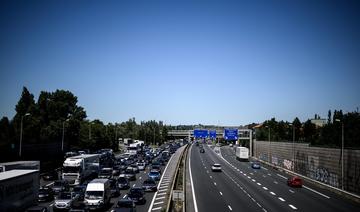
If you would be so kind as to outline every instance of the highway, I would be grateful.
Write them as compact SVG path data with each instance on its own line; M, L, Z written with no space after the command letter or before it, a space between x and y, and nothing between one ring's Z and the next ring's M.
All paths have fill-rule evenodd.
M208 211L290 211L359 211L360 205L341 196L305 182L303 188L291 188L286 184L286 180L289 176L282 172L270 168L262 167L258 170L252 169L250 162L241 162L236 160L234 151L229 146L221 147L221 154L217 154L208 146L204 144L205 153L200 153L199 147L193 145L190 149L189 160L193 185L197 208L199 212ZM211 165L218 162L222 167L222 172L211 172Z

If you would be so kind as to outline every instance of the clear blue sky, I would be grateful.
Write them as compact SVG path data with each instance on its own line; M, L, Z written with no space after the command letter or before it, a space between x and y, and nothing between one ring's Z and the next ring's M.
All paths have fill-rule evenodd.
M0 1L0 116L13 117L23 86L27 87L37 100L40 91L70 90L78 97L79 105L85 107L89 119L100 119L105 122L122 122L133 116L138 120L164 120L166 124L207 124L238 125L264 121L273 117L279 120L292 120L298 116L302 122L317 113L326 118L328 110L340 109L353 112L360 104L360 4L348 1L204 1L59 1Z

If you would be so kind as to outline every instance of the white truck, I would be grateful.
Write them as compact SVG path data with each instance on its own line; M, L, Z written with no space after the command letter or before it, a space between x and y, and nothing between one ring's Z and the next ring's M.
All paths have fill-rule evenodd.
M5 171L0 173L0 211L24 211L32 205L37 203L39 187L40 185L39 170L12 169L11 171Z
M236 158L241 161L248 161L249 159L249 149L245 147L236 147Z
M111 195L111 191L110 180L108 179L95 179L88 183L85 193L84 203L90 210L94 209L95 210L101 209L105 207L110 203Z
M100 155L98 154L83 154L85 155L80 155L67 158L64 162L63 165L63 169L62 178L67 181L68 181L70 185L77 185L81 183L86 179L90 177L94 172L94 166L99 166L99 161Z
M130 144L127 150L127 154L128 153L131 155L135 155L139 152L140 148L140 145L137 143L133 143L131 144Z

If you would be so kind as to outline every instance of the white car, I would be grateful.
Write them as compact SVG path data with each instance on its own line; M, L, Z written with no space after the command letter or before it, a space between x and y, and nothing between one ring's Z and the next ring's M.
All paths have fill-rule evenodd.
M221 172L222 171L221 166L222 165L216 163L212 165L211 170L214 172Z
M145 170L145 163L141 162L138 162L137 165L139 170L141 171Z

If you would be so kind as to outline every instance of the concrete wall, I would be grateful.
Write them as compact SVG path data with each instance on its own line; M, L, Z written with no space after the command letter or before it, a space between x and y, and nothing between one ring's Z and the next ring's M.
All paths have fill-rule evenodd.
M292 170L298 173L321 182L325 183L338 188L341 188L342 181L341 176L341 149L316 147L312 147L308 144L300 143L284 142L254 141L253 153L255 157L287 169ZM344 149L344 189L353 193L360 194L360 150L350 150Z

